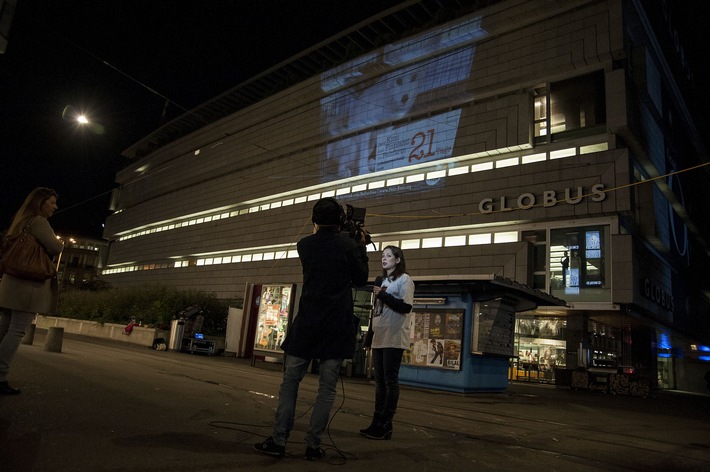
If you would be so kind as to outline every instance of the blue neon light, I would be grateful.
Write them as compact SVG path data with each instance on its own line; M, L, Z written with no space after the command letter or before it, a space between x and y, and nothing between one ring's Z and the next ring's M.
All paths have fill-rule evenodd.
M668 335L665 333L661 333L660 336L659 346L657 346L661 349L671 349L672 347L669 341Z

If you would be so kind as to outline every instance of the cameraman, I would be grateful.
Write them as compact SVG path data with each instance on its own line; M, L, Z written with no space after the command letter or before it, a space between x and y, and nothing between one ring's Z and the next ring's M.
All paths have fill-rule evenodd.
M306 436L305 460L320 460L326 455L320 447L322 434L327 426L331 408L335 398L336 386L343 360L352 358L355 350L356 335L359 330L359 322L354 315L351 286L365 285L368 277L368 259L365 248L365 231L359 232L359 241L340 231L347 217L340 204L334 198L324 198L315 203L312 212L315 233L300 240L297 247L303 270L303 287L297 315L289 327L286 337L281 347L285 353L284 370L275 417L272 436L264 441L254 445L254 451L278 457L283 457L287 440L293 425L299 385L313 359L319 359L319 387Z

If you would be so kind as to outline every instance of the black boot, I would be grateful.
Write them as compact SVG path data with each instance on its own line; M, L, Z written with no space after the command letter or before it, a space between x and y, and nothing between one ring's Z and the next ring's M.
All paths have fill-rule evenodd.
M387 440L391 439L393 429L391 421L387 421L379 424L374 424L366 430L360 431L364 436L370 439L377 440Z
M359 430L360 434L367 436L371 435L378 431L384 421L384 420L380 414L375 413L372 420L370 425L366 428Z
M3 381L1 382L0 383L0 394L3 395L12 395L19 394L21 390L13 388L9 385L7 381Z

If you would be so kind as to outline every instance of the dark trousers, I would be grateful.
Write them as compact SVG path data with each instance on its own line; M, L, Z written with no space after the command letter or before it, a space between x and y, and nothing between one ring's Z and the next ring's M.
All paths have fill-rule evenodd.
M374 419L383 422L387 422L391 420L396 412L400 391L399 384L399 372L402 360L404 349L392 348L377 348L372 350L374 373L376 386L375 407Z

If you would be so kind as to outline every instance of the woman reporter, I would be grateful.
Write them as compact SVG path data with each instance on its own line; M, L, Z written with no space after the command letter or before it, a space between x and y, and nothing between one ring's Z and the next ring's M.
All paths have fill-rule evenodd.
M410 348L410 336L411 312L413 303L415 286L413 281L406 271L404 255L401 249L395 246L386 246L382 253L382 284L373 288L376 301L372 321L374 333L371 348L376 388L375 395L375 405L372 422L368 427L360 430L360 434L370 439L382 440L392 438L392 420L396 412L399 396L399 372L404 352Z
M56 276L43 281L29 280L5 273L0 281L0 366L0 394L7 395L18 394L21 390L10 387L7 378L12 360L27 329L37 313L52 314L56 312L58 297L58 286ZM25 228L45 249L51 258L62 253L64 245L57 238L47 220L57 209L57 193L50 188L38 187L31 192L15 215L5 237L9 238L21 234Z

